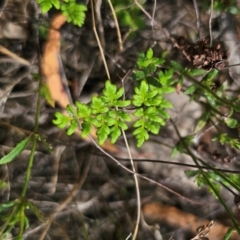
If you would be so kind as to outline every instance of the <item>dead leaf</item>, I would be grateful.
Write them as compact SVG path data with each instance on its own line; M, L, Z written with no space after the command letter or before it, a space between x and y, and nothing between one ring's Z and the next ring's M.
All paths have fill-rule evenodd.
M201 225L209 226L209 227L213 225L209 224L209 220L205 219L201 219L194 215L181 210L173 206L165 205L161 204L157 202L151 202L153 203L148 203L144 205L142 209L143 213L144 216L147 221L148 222L152 224L158 222L164 222L172 226L176 227L180 227L189 230L193 233L195 233L196 229ZM229 227L220 223L216 221L215 222L214 226L209 233L209 239L214 240L218 240L223 239L224 235L225 235L229 228ZM229 239L232 240L237 240L239 239L238 235L235 231Z
M58 56L60 52L61 42L61 36L59 30L62 25L66 22L66 17L60 14L53 18L51 23L49 32L48 39L45 44L43 49L43 53L42 72L44 76L51 95L53 101L58 103L62 108L66 108L67 105L70 104L70 100L66 90L65 89L61 79L59 59ZM53 107L56 105L50 103Z

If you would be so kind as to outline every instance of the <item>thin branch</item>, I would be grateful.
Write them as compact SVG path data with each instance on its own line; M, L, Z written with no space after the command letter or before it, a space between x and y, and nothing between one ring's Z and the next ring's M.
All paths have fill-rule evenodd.
M21 64L28 66L30 65L30 62L24 59L16 54L12 52L6 48L0 45L0 52L10 57Z
M235 64L231 65L230 65L222 69L226 69L231 67L240 66L240 63Z
M152 19L154 19L155 18L156 8L156 0L154 0L154 2L152 14ZM153 20L151 20L152 33L154 37L154 24ZM152 43L151 48L153 48L156 44L156 40Z
M136 174L134 174L134 180L136 189L137 199L137 218L135 227L133 235L132 240L135 240L137 237L138 231L141 215L141 202L140 195L139 184L138 179ZM129 157L133 172L136 172L132 156L129 146L126 136L126 135L123 129L122 128L123 139L124 137L125 145L126 145Z
M113 62L114 66L115 64L125 75L127 72L116 60L107 53L104 54Z
M104 50L106 46L104 34L104 30L103 23L101 15L101 10L102 0L99 0L95 1L95 9L97 22L99 34L100 36L100 40L103 48Z
M165 164L180 166L185 167L201 169L205 169L209 170L222 172L227 173L240 173L240 171L236 170L232 170L219 168L215 168L211 166L198 166L191 164L183 163L179 162L175 162L162 160L142 159L133 159L134 162L149 162ZM117 158L119 162L120 161L130 161L127 159ZM202 161L204 161L198 158L197 158L196 158L197 160Z
M170 34L166 29L164 29L153 19L152 18L149 13L145 10L137 0L133 0L135 4L136 5L140 8L145 15L151 20L158 29L159 30L165 35L165 37L171 41L174 47L177 47L188 60L191 61L189 58L189 57L185 50L180 48L179 44L177 42Z
M106 156L113 160L115 163L126 171L132 174L134 174L140 177L141 178L146 180L150 182L159 186L167 191L172 193L180 198L187 200L187 201L195 204L202 205L206 203L200 203L194 200L192 200L184 196L183 196L175 191L156 181L150 178L144 176L140 174L129 169L120 162L114 157L103 149L103 148L99 146L93 138L89 135L88 136L91 141L96 147L98 149Z
M92 22L93 26L92 27L97 41L99 48L101 54L105 69L108 79L111 80L108 68L104 54L104 51L101 45L101 44L98 34L96 30L96 25L94 13L93 0L89 1L91 2L91 8L92 18Z
M200 38L200 22L199 13L198 6L196 0L193 0L194 7L196 15L196 18L197 22L196 20L197 25L198 37L199 40Z
M211 0L210 14L209 23L209 27L210 41L210 47L212 47L212 22L213 8L213 0Z
M129 240L132 235L132 233L131 233L127 236L126 240Z
M0 10L0 18L2 14L6 8L6 6L8 2L8 0L2 0L2 8Z
M152 19L156 18L155 17L156 9L156 0L154 0L154 4L152 14ZM153 20L151 23L152 28L154 24L153 25Z
M118 34L119 49L121 51L123 51L123 43L120 30L118 22L115 11L113 7L112 2L109 0L108 1L109 5L111 9L113 16L116 26L117 36Z

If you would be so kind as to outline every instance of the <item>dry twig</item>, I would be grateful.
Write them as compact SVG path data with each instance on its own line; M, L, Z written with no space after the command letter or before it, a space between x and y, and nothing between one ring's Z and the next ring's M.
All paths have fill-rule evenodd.
M103 48L102 46L99 38L98 35L96 28L96 23L94 13L93 0L91 0L91 8L92 18L92 22L93 26L92 27L97 41L101 55L105 68L106 73L109 80L111 80L108 68L105 57Z

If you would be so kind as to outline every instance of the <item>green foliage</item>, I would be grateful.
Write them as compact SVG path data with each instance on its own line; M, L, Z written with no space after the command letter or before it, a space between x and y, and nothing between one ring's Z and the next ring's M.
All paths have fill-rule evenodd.
M1 239L7 239L7 236L11 233L12 229L17 227L20 225L22 231L28 229L29 225L29 222L25 212L28 208L40 221L44 222L44 218L42 212L30 201L25 198L19 198L14 201L10 201L6 203L0 205L0 218L2 222L4 222L0 229L0 235ZM23 239L22 236L22 232L20 231L18 235L15 239Z
M233 98L227 95L226 92L227 84L223 84L217 88L215 88L214 78L216 78L218 74L218 70L214 69L205 75L200 82L195 82L190 86L186 89L184 93L190 96L192 100L200 101L200 98L205 98L207 104L209 108L205 113L203 113L202 117L198 120L197 125L195 128L195 132L199 131L206 125L207 121L214 117L218 116L220 121L222 121L227 126L231 128L238 128L239 124L237 120L231 117L234 112L240 112L239 103L239 98L237 97ZM223 106L229 109L228 116L223 116L225 117L220 116L215 112L220 113ZM184 75L188 77L190 72L183 72Z
M149 139L149 135L148 132L155 134L159 133L161 126L165 126L166 122L170 117L167 111L167 108L172 108L172 104L165 99L164 95L172 92L176 89L172 86L176 83L173 76L174 72L174 69L171 69L163 71L159 68L165 61L164 56L157 58L153 56L153 50L149 49L146 54L140 54L137 63L137 68L133 77L133 79L137 81L138 85L135 87L134 92L132 103L134 106L138 108L133 114L139 118L133 125L136 128L133 132L137 139L137 146L140 147L143 143L145 141Z
M0 228L0 239L7 239L11 234L12 230L17 228L19 229L18 234L14 239L22 239L23 233L29 226L29 222L25 212L30 210L40 221L44 221L43 215L39 209L31 202L24 197L25 193L26 192L22 191L21 197L13 201L9 201L0 205L0 219L3 224ZM49 144L47 144L45 139L39 134L34 134L34 135L27 137L20 142L6 155L0 159L0 164L6 164L11 162L19 156L24 149L26 149L29 144L32 143L32 152L34 152L36 144L34 144L34 141L42 141L46 145L50 148ZM8 185L8 183L4 182L5 181L0 181L0 189L5 189ZM30 176L30 172L26 171L26 175ZM24 183L27 189L27 179L25 183ZM29 165L32 166L31 162Z
M216 125L220 123L229 128L233 128L239 130L239 123L237 119L233 117L239 113L239 97L228 93L227 89L228 85L227 82L217 86L218 70L215 69L207 73L204 71L197 69L185 69L179 64L171 60L172 67L177 70L180 76L181 85L184 85L184 81L190 81L192 84L185 89L185 94L189 95L190 99L199 103L205 108L199 119L197 120L193 135L187 136L181 139L173 148L171 156L173 157L178 153L182 153L190 155L196 166L203 165L206 163L195 156L190 149L191 142L195 134L201 131L207 124L218 121ZM238 175L229 173L221 172L216 169L211 170L211 166L205 164L208 168L204 169L186 171L186 175L189 177L195 177L195 181L199 187L206 186L210 193L212 193L222 204L228 213L235 226L225 235L224 239L229 239L234 228L240 233L240 230L231 211L227 206L221 196L221 191L222 187L229 187L229 189L233 188L238 193L240 189L239 184L240 179ZM219 132L217 136L212 141L218 141L223 145L228 144L231 148L235 148L236 150L240 150L240 144L239 139L233 138L226 133L221 132L221 130L216 127ZM203 75L200 79L196 80L194 76L200 76ZM222 113L224 109L228 109L227 113Z
M110 81L106 81L102 94L103 95L99 97L93 96L91 103L89 105L78 102L76 102L75 107L68 106L67 110L70 116L66 116L61 113L57 112L55 115L56 119L52 121L60 128L64 128L68 125L67 135L70 135L77 129L79 122L77 121L81 122L82 137L87 136L91 131L94 125L97 129L97 135L99 144L103 144L109 136L112 143L115 143L118 138L121 134L121 129L128 129L126 122L131 121L131 117L128 113L124 112L122 108L130 105L131 101L129 100L121 100L125 89L121 88L117 89L115 85L111 84Z
M58 0L37 0L39 5L40 5L42 12L45 13L49 11L53 7L59 10L67 17L67 21L72 23L80 27L84 24L85 18L85 12L87 11L87 7L85 5L76 3L76 0L64 0L63 2Z
M220 12L225 11L230 12L232 14L238 14L240 13L240 9L238 8L235 0L224 1L222 0L217 0L219 1L214 1L213 7L214 9L215 10Z
M186 150L186 146L188 146L189 147L192 143L194 136L192 135L184 137L173 147L171 154L171 158L172 157L176 156L177 153L184 153Z
M183 75L187 75L192 77L196 76L200 76L204 74L205 72L206 74L206 71L202 69L198 69L190 68L192 69L184 68L177 62L175 61L170 61L171 66L176 70L174 71L178 71L178 72Z
M215 11L222 12L228 12L235 15L240 13L240 9L238 7L236 3L236 0L227 0L229 1L223 0L216 0L214 1L213 2L213 8ZM203 11L205 11L209 9L211 4L210 1L206 0L203 0L201 4L201 6L203 9Z
M239 191L240 189L239 184L240 178L238 174L221 173L217 171L213 171L209 170L208 171L198 170L189 170L184 172L189 177L195 177L195 181L200 189L203 186L207 186L209 191L216 197L217 197L216 193L219 194L222 188L223 184L226 186L230 186L235 188L235 189ZM209 182L211 182L211 186L210 187ZM214 187L214 192L213 190Z
M68 2L61 5L61 10L66 17L67 15L67 20L68 22L72 22L73 24L78 26L80 27L84 24L85 18L85 11L87 11L87 7L85 5L81 4L76 4L75 0L69 0Z
M170 117L165 108L171 108L172 106L166 99L165 101L161 88L159 89L153 86L149 85L146 81L142 81L139 87L135 87L135 94L133 95L133 99L132 104L138 108L134 113L135 116L141 118L135 122L133 126L136 128L133 133L136 137L138 141L137 145L139 148L146 139L147 141L149 137L148 132L150 132L154 134L158 134L160 127L165 125L166 120Z
M225 117L223 117L223 119L226 124L229 128L238 128L239 126L239 124L237 120L233 118Z
M217 75L218 71L214 69L205 75L202 79L200 83L194 83L189 87L185 90L185 94L190 95L192 95L192 98L195 100L199 100L200 97L205 97L208 103L214 108L219 107L223 104L222 103L221 101L220 103L217 97L211 90L213 87L214 82L213 81L214 77ZM189 71L186 71L182 74L189 76L193 76L194 74L194 72L190 72L190 74L189 75Z
M49 11L53 6L57 9L60 9L60 1L58 0L38 0L38 4L39 4L43 13L45 13Z
M239 123L232 115L240 110L240 97L233 97L226 94L227 84L223 84L217 88L214 82L219 73L216 69L209 72L201 69L188 69L174 61L167 62L165 52L159 57L155 57L153 50L149 49L146 54L140 53L132 76L134 88L131 98L125 100L123 88L106 81L104 89L99 96L93 96L89 104L76 102L74 106L68 105L66 109L67 115L56 111L53 123L61 129L67 128L66 135L72 135L77 129L81 129L81 136L85 137L92 133L93 127L95 128L99 144L103 144L108 138L114 144L124 131L133 128L132 133L136 138L138 148L149 138L149 134L157 134L170 118L167 109L172 108L172 104L167 100L165 95L175 91L176 83L183 87L186 80L192 83L184 92L193 100L203 103L207 107L197 122L195 128L194 133L201 131L212 118L220 121L230 128L239 128ZM41 212L29 201L23 197L0 205L0 214L3 225L0 230L1 239L7 238L14 227L22 226L22 230L27 229L29 224L25 211L29 208L42 222L44 219ZM210 169L185 171L188 177L194 177L198 187L206 186L213 195L218 198L223 184L231 187L240 193L240 177L236 174L229 174ZM74 0L38 0L42 12L46 13L53 7L59 10L67 17L67 21L79 26L83 25L85 18L86 6L78 3ZM134 31L146 25L140 16L141 10L130 0L112 0L114 7L121 26L127 26ZM5 164L12 161L35 139L41 140L50 150L44 138L35 135L34 138L28 137L16 145L14 149L0 160L0 164ZM197 165L197 161L187 148L192 144L194 135L184 137L174 146L171 156L181 153L190 154ZM240 150L240 141L236 138L232 138L225 133L221 133L212 141L219 141L222 145L227 144L231 147ZM228 11L234 14L239 13L239 9L235 7L232 0L225 5L225 1L217 0L214 4L214 10ZM52 100L46 87L42 85L39 92L52 104ZM227 115L221 116L221 107L229 110ZM228 239L235 228L230 228L224 239ZM7 183L2 181L0 185L0 189L6 188ZM195 80L196 76L204 76L199 80ZM28 175L30 176L31 168L29 168ZM34 76L37 81L40 76ZM35 146L32 150L34 156ZM20 233L17 238L21 239Z
M195 127L194 132L196 133L203 129L207 123L209 119L210 115L211 114L207 111L204 111L200 118L198 120Z
M226 133L222 133L220 134L211 140L216 141L218 140L223 146L225 144L229 144L231 148L235 148L240 150L240 143L238 139L229 137Z
M205 171L207 172L200 171L197 175L195 179L196 182L199 188L201 188L203 186L207 186L208 189L210 193L212 193L217 199L216 191L219 195L221 188L221 186L219 182L218 176L215 172L209 171ZM212 184L210 185L209 186L209 181Z
M142 17L141 16L141 11L136 5L132 4L132 1L130 0L113 0L111 1L114 7L120 25L124 27L128 27L133 31L137 30L145 26L145 23Z
M127 122L132 122L134 130L133 129L133 134L136 138L138 147L140 147L145 141L149 139L149 133L158 134L162 126L164 126L169 118L170 117L167 111L168 108L172 108L172 104L165 99L165 94L175 91L174 85L175 83L173 75L174 73L174 69L170 69L165 71L160 70L159 66L164 63L164 57L158 58L153 56L153 50L149 49L146 54L141 54L139 57L133 79L136 80L136 85L132 99L123 99L124 92L124 88L117 88L117 86L107 81L101 95L97 97L93 96L89 105L78 102L76 102L75 107L69 106L66 109L69 115L67 117L58 111L55 115L56 119L52 122L60 128L67 128L67 134L70 135L79 127L78 123L81 123L82 137L84 137L91 133L93 125L97 130L96 134L97 134L99 144L103 144L109 137L112 144L116 142L116 141L121 135L122 130L127 130L129 127ZM129 107L134 108L133 115L138 118L133 121L129 112L127 109Z
M41 83L40 88L40 93L42 97L46 100L49 105L54 106L55 103L51 96L50 90L49 89L46 83L44 82L45 83Z
M153 51L151 48L147 51L146 55L143 53L139 54L139 55L137 63L137 68L135 71L134 76L134 80L138 81L145 80L150 84L158 88L162 87L161 86L159 79L160 77L158 78L155 73L156 73L157 67L164 63L165 61L163 57L159 58L153 57Z
M236 231L235 227L231 227L231 229L230 227L225 235L223 240L227 240L231 239L231 236L234 231Z
M20 142L6 155L0 159L0 165L8 163L12 161L27 147L30 142L31 139L32 138L28 137L26 138Z
M59 112L56 112L55 114L56 120L53 120L53 123L59 127L61 129L65 128L68 124L69 122L70 120L71 122L71 117L68 117Z

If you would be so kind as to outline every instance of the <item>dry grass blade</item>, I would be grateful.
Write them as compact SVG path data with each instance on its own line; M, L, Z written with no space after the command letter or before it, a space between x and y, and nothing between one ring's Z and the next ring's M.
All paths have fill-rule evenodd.
M104 65L107 76L109 80L111 80L110 75L106 61L104 53L104 50L101 44L96 28L96 23L93 8L94 10L93 1L94 0L91 0L91 6L92 12L91 10L92 16L92 27L97 41L101 55Z
M29 66L30 64L29 62L16 54L12 52L6 48L0 45L0 52L10 57L16 61L23 65Z
M210 14L209 23L209 27L210 41L210 47L212 47L212 23L213 9L213 0L211 0Z
M123 51L123 43L120 30L116 14L111 1L109 0L108 1L109 5L111 9L113 16L116 26L117 34L118 35L119 49L121 51Z
M200 38L200 22L199 13L198 6L196 0L193 0L193 3L196 15L197 27L198 35L199 40Z

